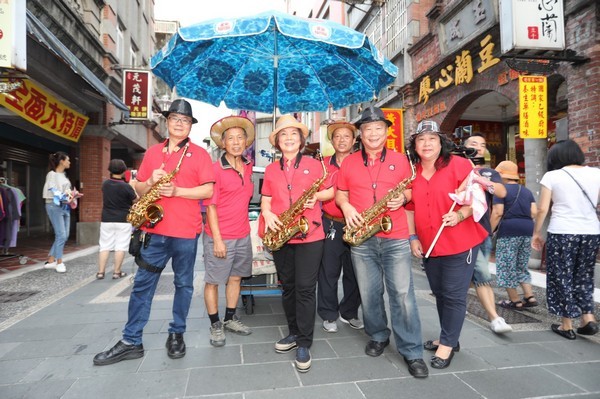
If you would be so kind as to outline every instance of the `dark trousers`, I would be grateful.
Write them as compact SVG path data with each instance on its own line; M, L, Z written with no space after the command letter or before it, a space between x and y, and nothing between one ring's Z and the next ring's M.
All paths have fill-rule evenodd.
M304 244L285 244L280 250L273 252L274 260L283 291L282 298L283 307L288 323L289 333L297 336L297 346L308 347L312 346L316 308L316 284L323 251L323 240Z
M318 280L318 302L317 311L319 316L324 320L336 320L340 314L346 320L358 317L358 309L361 303L359 290L351 259L351 253L350 246L343 241L343 230L344 224L327 218L323 216L323 226L326 236L332 228L336 231L332 239L327 237L324 242L324 248ZM338 303L338 281L342 271L343 299Z
M441 330L439 340L442 345L453 347L457 345L464 321L466 310L466 298L473 273L479 246L472 248L472 253L468 251L454 255L428 258L424 260L425 271L432 291L436 299L436 304Z

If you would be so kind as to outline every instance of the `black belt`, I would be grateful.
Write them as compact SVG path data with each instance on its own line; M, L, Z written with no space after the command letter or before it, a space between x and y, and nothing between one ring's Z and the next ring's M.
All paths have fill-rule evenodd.
M323 212L323 216L326 218L339 223L344 224L345 224L345 219L343 218L335 217L325 212Z

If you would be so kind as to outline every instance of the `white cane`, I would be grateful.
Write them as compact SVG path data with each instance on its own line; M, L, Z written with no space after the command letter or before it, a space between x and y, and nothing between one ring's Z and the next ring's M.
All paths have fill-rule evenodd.
M442 223L432 243L425 256L425 259L429 257L433 249L443 230L446 224ZM454 201L448 213L452 212L454 208L457 203L458 202Z

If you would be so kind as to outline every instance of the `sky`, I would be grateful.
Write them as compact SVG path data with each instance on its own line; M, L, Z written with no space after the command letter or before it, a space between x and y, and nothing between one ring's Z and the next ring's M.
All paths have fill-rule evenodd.
M296 10L300 16L306 16L314 3L312 0L209 0L155 0L154 17L158 20L179 21L182 27L214 18L229 17L237 17L256 14L269 10L288 11L288 1L290 10ZM199 122L192 127L190 138L196 144L203 145L202 140L209 136L210 128L212 124L221 118L233 114L223 105L217 108L211 105L197 101L191 101L194 115Z

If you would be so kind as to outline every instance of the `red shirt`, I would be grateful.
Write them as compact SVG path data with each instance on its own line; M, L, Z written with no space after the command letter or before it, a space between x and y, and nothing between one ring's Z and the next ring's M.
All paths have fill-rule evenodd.
M382 163L380 152L373 162L371 159L366 167L363 161L362 152L358 151L346 157L340 169L337 184L337 190L348 191L350 203L358 212L362 212L373 205L387 194L389 190L393 189L402 181L412 175L410 165L405 155L388 150ZM408 229L404 206L395 211L387 211L392 220L392 230L387 234L382 232L376 233L377 237L396 239L408 239Z
M285 165L282 171L281 162L276 162L272 163L266 167L262 189L262 195L271 197L271 211L278 215L289 208L303 193L303 192L311 187L315 181L323 176L323 170L320 161L306 156L302 156L297 168L294 167L295 159L292 161L288 171ZM291 239L288 243L292 244L307 243L321 240L325 238L324 232L322 227L321 209L317 204L311 209L305 209L302 215L308 219L309 223L309 231L304 239L297 238Z
M449 193L454 193L469 174L473 167L470 161L464 158L452 156L448 166L435 171L429 181L422 177L422 164L417 164L417 175L412 186L412 202L407 205L407 210L414 210L416 231L425 253L428 251L442 223L442 215L448 213L454 201L449 197ZM452 255L466 251L482 242L488 235L485 229L470 216L453 227L448 226L444 228L430 256L434 257ZM455 210L460 209L461 205L456 204Z
M195 238L202 230L202 219L200 209L200 201L196 199L190 199L179 197L161 197L156 203L162 205L164 215L163 219L153 228L144 227L143 230L153 233L178 238ZM206 150L188 141L189 146L178 172L172 181L177 187L191 188L214 182L214 178L211 159ZM138 172L137 179L144 182L149 179L155 169L160 169L164 162L163 169L169 172L175 169L181 157L182 149L171 154L162 151L166 148L164 142L148 148Z
M213 190L213 197L205 202L206 206L212 205L216 206L219 230L223 239L238 239L246 237L250 234L250 229L248 213L248 206L253 194L254 185L252 181L252 163L242 157L244 165L243 176L229 164L224 155L212 165L215 177L215 184ZM209 236L214 237L210 228L210 223L206 223L206 232Z
M340 167L337 164L335 156L328 156L330 157L325 157L324 161L328 172L328 180L332 187L334 187L334 191L337 191L337 181ZM322 210L329 215L335 217L340 218L344 217L342 212L340 208L336 205L335 200L335 196L331 199L322 203Z

